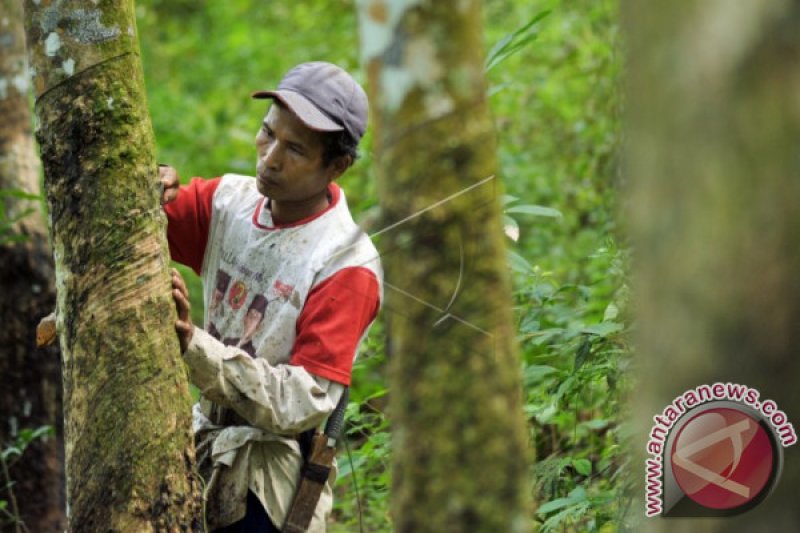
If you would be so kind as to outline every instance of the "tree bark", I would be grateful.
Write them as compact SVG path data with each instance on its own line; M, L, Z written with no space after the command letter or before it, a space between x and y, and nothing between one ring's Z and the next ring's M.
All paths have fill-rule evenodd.
M187 378L174 330L175 312L172 298L163 215L159 206L159 186L152 131L147 110L132 0L42 2L26 0L26 29L38 119L37 139L40 143L50 217L50 231L55 257L57 296L57 326L63 359L66 441L67 498L71 531L198 531L202 529L199 483L193 471L194 455L190 424L190 398Z
M800 1L709 2L705 0L644 2L628 0L623 3L630 63L627 105L627 172L633 189L629 198L635 251L635 289L638 318L637 346L640 387L637 403L641 451L656 415L684 390L720 381L745 384L760 391L762 400L772 398L796 426L800 421L800 359L796 350L800 343L800 247L797 240L800 233L800 161L797 142L800 137ZM800 485L800 446L785 448L783 472L774 493L754 509L733 519L650 519L645 526L651 531L800 531L797 495ZM644 473L643 462L637 463L637 477Z
M0 234L0 295L0 374L3 383L0 394L0 446L13 442L22 428L33 429L47 425L56 429L56 437L33 442L9 470L20 519L29 531L63 531L65 525L64 502L63 437L60 360L57 347L37 349L35 330L39 319L49 314L55 307L54 273L46 229L38 202L19 197L15 192L39 195L39 169L33 141L32 122L28 100L28 78L22 4L21 0L0 0L0 118L0 192L6 191L1 199L5 222L14 221L10 228ZM0 491L0 499L11 500L10 492ZM0 526L8 523L1 517ZM4 487L7 480L0 478Z
M395 223L382 232L380 247L387 275L385 312L388 329L392 393L389 407L393 422L393 519L396 532L526 531L532 522L526 508L529 452L521 404L521 389L511 313L511 296L499 210L500 185L496 179L494 133L486 102L482 56L480 3L476 1L394 1L366 0L359 3L362 59L369 73L381 204L387 225ZM433 210L426 208L451 197Z

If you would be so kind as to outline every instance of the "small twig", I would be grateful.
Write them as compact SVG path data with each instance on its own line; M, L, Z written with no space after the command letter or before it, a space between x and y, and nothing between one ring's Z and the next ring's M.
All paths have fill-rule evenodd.
M7 484L6 489L8 493L12 517L14 521L15 533L22 533L23 531L28 532L27 528L21 520L17 501L12 486L13 485L5 458L0 453L0 464L2 467L3 474Z
M356 473L347 437L345 434L343 439L347 455L351 468L351 473L353 481L357 505L359 522L359 529L360 533L364 533L363 524L363 514L361 501Z

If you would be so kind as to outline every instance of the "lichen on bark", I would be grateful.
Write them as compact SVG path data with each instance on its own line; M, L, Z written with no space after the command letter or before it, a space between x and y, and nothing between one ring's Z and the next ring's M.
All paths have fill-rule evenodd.
M26 3L26 19L39 125L37 132L44 169L58 292L57 325L63 356L66 431L67 485L70 528L76 531L199 531L202 527L199 483L194 475L188 383L173 327L175 315L171 294L163 216L159 204L159 190L152 129L148 117L131 1L60 2L30 2Z

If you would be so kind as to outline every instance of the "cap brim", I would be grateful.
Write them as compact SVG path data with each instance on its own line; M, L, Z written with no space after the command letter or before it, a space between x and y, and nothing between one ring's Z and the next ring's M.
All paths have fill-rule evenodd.
M275 91L260 91L252 93L252 97L258 99L277 99L297 116L305 125L314 130L319 131L341 131L346 129L329 118L321 111L309 100L300 94L296 92L288 90L279 90Z

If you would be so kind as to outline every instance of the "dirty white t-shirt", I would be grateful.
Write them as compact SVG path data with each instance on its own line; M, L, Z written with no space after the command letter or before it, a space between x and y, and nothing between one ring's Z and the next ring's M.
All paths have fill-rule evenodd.
M204 278L205 330L197 328L184 357L189 365L191 381L202 390L203 400L193 409L200 465L208 486L207 518L209 527L221 527L243 518L248 488L259 498L276 526L282 526L293 497L303 462L296 434L320 424L334 408L345 386L350 384L350 372L357 347L377 313L381 297L382 273L377 251L363 231L352 221L342 189L332 183L328 190L330 206L320 214L289 224L276 224L271 217L268 200L257 191L253 178L230 174L214 180L196 180L181 188L178 199L164 207L169 220L168 237L172 258L193 268ZM324 491L309 531L323 531L332 503L330 480Z

